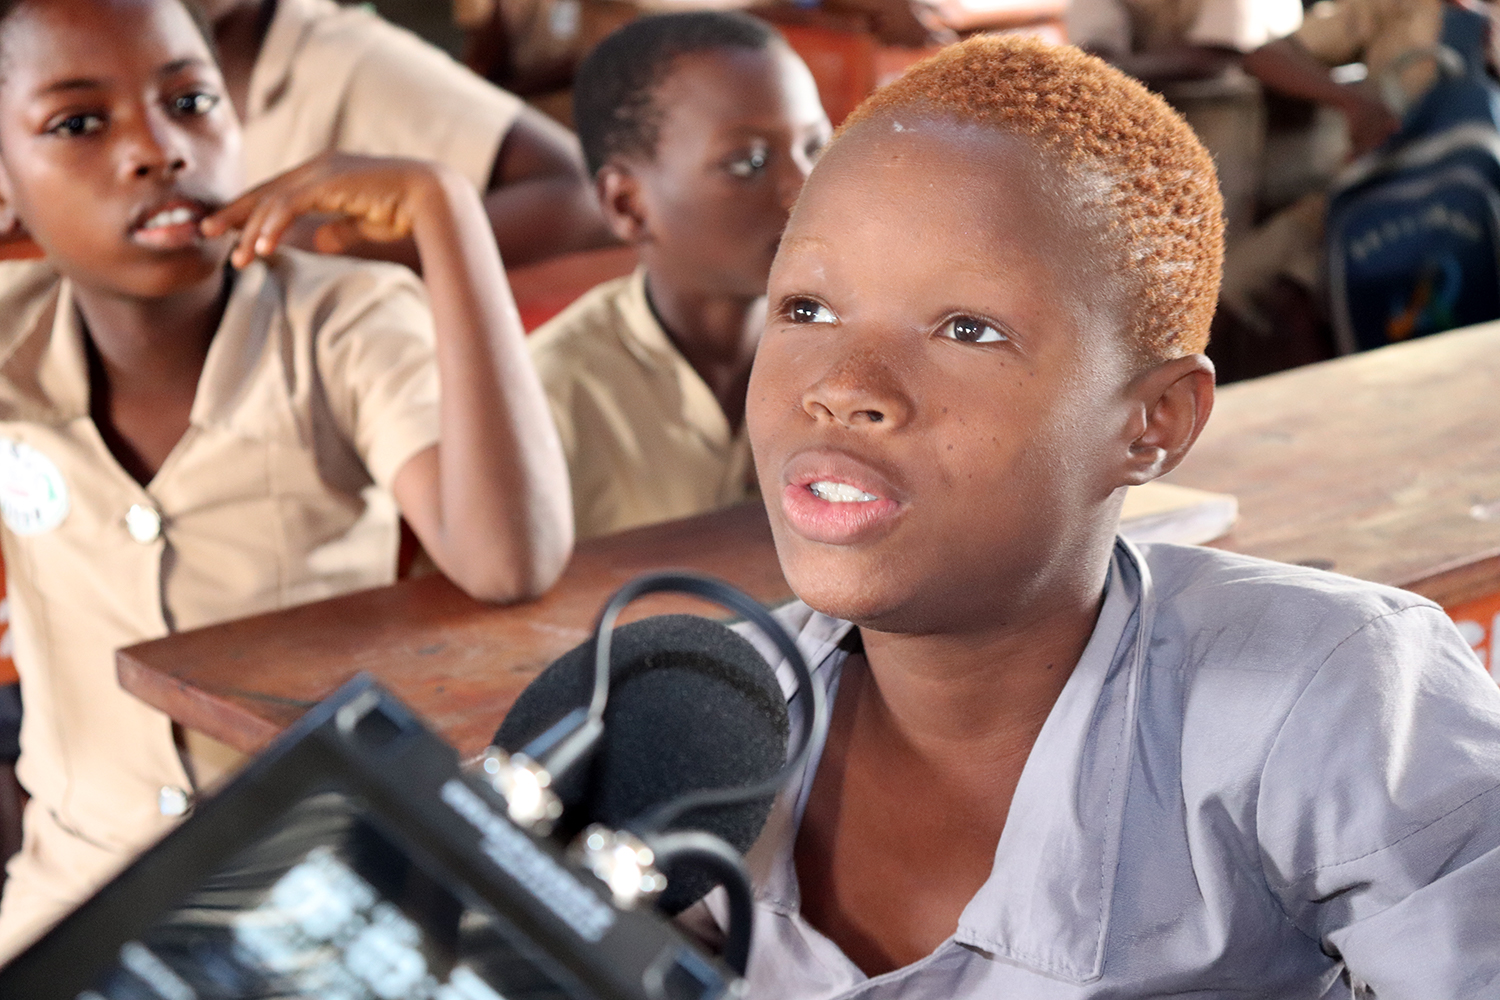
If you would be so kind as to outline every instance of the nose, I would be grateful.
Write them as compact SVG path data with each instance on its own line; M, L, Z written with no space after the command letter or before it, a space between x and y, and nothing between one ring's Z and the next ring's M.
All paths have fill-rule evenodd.
M187 147L180 134L180 130L165 114L150 108L143 108L126 122L117 122L116 128L124 131L122 169L134 178L146 178L155 175L172 176L184 170L188 164Z
M843 355L803 393L802 408L814 421L827 421L847 428L886 432L893 432L908 424L914 409L913 400L907 389L905 374L889 355L879 350L879 345L870 344Z

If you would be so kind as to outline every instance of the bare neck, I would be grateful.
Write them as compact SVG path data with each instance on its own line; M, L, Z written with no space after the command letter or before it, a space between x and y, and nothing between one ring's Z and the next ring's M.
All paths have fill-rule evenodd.
M874 700L873 720L884 729L892 746L938 770L982 779L997 760L1024 759L1089 641L1102 606L1103 577L1090 581L1040 615L1028 616L1025 625L1002 624L957 634L894 634L863 630L862 635L871 683L868 696Z
M679 290L666 283L653 281L648 271L647 286L649 304L670 339L714 394L733 430L737 431L743 421L748 378L765 320L765 298L706 294Z
M77 287L74 300L112 396L178 395L195 392L212 340L222 317L231 281L226 275L166 298L139 299Z

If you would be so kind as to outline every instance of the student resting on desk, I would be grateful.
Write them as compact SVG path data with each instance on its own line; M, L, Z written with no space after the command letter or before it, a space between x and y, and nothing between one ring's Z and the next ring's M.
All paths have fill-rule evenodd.
M749 385L747 421L783 571L801 601L782 612L833 703L831 731L800 782L780 799L750 859L758 887L750 998L1301 998L1373 996L1386 1000L1492 996L1500 977L1500 693L1440 608L1412 593L1205 548L1130 545L1115 535L1124 488L1154 479L1181 461L1211 411L1214 372L1201 353L1216 299L1222 215L1209 159L1180 118L1135 81L1075 49L996 35L972 39L921 64L859 108L824 152L791 217L769 280L769 318Z
M766 278L790 208L830 130L812 77L798 56L765 24L745 14L707 12L651 16L631 23L605 39L585 61L575 82L575 119L607 219L618 237L638 248L643 266L634 275L598 286L540 329L528 340L568 457L577 529L581 538L708 511L754 495L749 446L742 429L746 382L764 317Z
M32 797L0 907L0 954L9 954L80 900L191 807L193 791L213 784L231 764L223 747L180 729L118 688L113 653L121 646L181 630L392 581L398 505L438 565L465 590L487 600L512 600L541 592L559 573L571 546L565 466L475 189L453 169L410 161L325 157L241 196L240 132L209 44L180 0L12 0L0 6L0 199L43 247L55 274L0 305L25 309L0 346L0 508L15 648L26 704L19 775ZM277 250L284 227L306 211L331 215L327 240L413 238L424 264L426 292L408 269Z
M566 129L510 94L487 83L436 48L361 5L341 6L331 0L196 0L212 23L228 94L242 120L248 185L258 184L325 151L431 159L454 168L484 193L484 203L505 261L512 266L610 240L591 193L576 139Z

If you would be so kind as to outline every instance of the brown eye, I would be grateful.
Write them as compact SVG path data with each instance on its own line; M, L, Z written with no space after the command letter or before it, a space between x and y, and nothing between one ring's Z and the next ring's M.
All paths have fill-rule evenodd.
M91 113L80 113L65 116L48 126L47 132L56 135L71 137L77 137L95 133L104 128L105 120L102 115Z
M836 322L836 318L827 307L813 300L807 299L797 299L790 303L786 313L791 322L801 324L830 324Z
M768 155L766 151L761 149L755 149L747 154L730 161L727 165L728 171L734 176L742 178L754 177L764 169L768 161Z
M194 116L207 114L219 104L220 98L216 95L204 92L192 92L174 98L172 104L175 111L180 114Z
M977 343L996 342L1008 340L1006 336L989 323L971 316L960 316L948 321L941 330L942 335L967 343Z

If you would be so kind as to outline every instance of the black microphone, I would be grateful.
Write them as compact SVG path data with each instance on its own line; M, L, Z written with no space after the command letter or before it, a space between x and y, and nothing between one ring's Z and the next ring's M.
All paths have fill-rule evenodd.
M574 831L594 822L618 830L658 807L689 792L747 786L768 780L786 765L789 727L784 694L765 658L743 637L718 622L689 614L651 617L613 631L610 682L600 741L586 764L557 775L553 789L565 806L563 824ZM494 737L495 745L509 752L521 751L563 719L587 707L595 681L595 644L590 639L547 667L520 695ZM696 807L675 817L659 832L693 830L712 832L743 854L758 838L774 801L774 793L749 801ZM676 914L701 898L718 880L701 870L674 871L656 906L665 913Z

